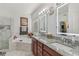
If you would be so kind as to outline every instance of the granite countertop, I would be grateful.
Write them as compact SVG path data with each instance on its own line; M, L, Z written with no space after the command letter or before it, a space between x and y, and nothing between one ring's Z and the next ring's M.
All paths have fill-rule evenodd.
M44 36L42 39L40 36L32 36L35 38L39 41L46 45L50 48L54 50L64 56L78 56L79 54L78 54L75 52L73 52L73 48L72 48L68 46L65 46L68 48L63 47L65 48L60 47L62 48L58 48L60 44L58 43L56 43L56 39L47 39L45 38L44 40ZM63 44L62 46L64 46ZM53 45L53 43L54 43L54 44ZM59 45L56 45L57 44ZM56 48L56 46L57 46L57 47Z

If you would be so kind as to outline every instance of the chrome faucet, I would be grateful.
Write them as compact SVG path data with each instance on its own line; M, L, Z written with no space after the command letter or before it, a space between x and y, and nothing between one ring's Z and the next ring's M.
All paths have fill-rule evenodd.
M64 38L63 37L63 41L65 45L70 45L68 46L72 45L72 39Z

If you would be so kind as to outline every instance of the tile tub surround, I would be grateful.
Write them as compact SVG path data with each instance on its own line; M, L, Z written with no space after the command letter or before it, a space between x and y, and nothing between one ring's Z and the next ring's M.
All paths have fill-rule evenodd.
M76 56L74 55L78 56L79 54L75 53L77 52L72 52L74 51L73 48L69 47L68 51L67 49L63 49L65 50L55 47L57 46L51 45L54 43L56 43L56 39L52 39L52 40L51 44L50 42L48 42L48 40L43 38L42 40L40 36L32 36L42 43L46 45L50 48L56 51L62 55L65 56ZM66 47L68 47L67 45ZM70 49L72 50L69 50Z

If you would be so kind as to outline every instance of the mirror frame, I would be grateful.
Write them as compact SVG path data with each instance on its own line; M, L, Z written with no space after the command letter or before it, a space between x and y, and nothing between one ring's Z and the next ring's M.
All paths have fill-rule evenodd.
M65 33L59 32L59 24L58 19L59 21L58 16L58 14L59 10L58 12L59 8L60 8L64 6L69 4L70 3L66 3L58 7L57 8L57 34L62 35L69 35L73 36L71 35L79 36L79 34L71 33Z

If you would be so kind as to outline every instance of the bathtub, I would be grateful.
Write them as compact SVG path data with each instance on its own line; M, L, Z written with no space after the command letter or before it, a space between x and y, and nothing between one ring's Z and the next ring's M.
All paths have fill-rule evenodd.
M24 39L23 37L19 37L15 39L13 39L13 36L9 41L9 49L12 50L23 50L24 51L31 50L31 39L29 38ZM27 48L28 48L28 49L27 50Z

